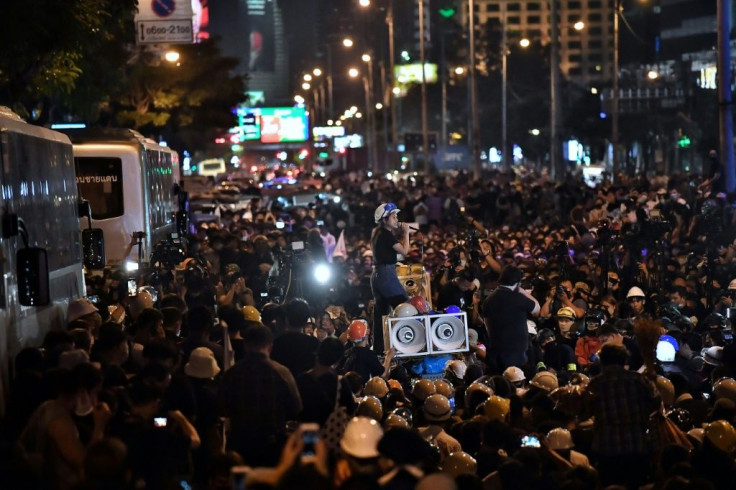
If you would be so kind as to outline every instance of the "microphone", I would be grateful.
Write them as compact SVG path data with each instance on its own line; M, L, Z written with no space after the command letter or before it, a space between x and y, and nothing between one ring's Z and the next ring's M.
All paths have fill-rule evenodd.
M408 226L408 229L414 231L419 231L419 228L411 226ZM399 225L399 227L403 227L404 222L400 222Z

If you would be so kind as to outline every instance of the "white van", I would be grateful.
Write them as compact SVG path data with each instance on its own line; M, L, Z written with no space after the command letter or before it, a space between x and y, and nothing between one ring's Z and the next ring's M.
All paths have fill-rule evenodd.
M178 159L174 151L155 142L130 129L92 129L76 131L67 131L73 143L79 195L90 202L92 210L92 225L104 231L107 265L121 265L128 259L137 261L139 252L134 246L131 250L129 246L133 234L142 234L142 262L148 262L155 245L176 230L175 214L178 210L178 198L175 192L175 186L180 180Z

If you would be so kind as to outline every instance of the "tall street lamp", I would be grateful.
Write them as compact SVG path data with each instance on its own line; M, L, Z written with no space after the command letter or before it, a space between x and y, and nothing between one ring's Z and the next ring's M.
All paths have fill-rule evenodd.
M616 180L620 165L619 144L619 106L620 102L619 85L619 17L622 7L621 0L616 0L614 7L613 30L613 86L612 109L612 132L611 137L613 149L612 162L613 178Z
M468 0L469 50L469 59L468 66L469 72L468 85L471 115L470 124L470 151L474 172L474 178L478 181L481 177L480 144L479 137L479 117L477 107L475 44L474 1Z

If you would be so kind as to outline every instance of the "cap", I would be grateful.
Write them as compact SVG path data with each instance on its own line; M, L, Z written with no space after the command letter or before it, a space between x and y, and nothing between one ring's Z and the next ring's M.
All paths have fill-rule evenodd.
M99 311L97 307L87 298L79 298L69 303L67 313L67 321L70 323L86 315Z
M184 368L185 374L194 378L205 379L213 378L215 376L221 371L215 359L214 353L208 347L198 347L191 352L189 359Z

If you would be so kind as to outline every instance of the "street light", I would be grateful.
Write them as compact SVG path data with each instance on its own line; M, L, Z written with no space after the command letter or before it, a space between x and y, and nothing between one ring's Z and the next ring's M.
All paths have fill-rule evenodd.
M322 70L319 68L317 67L313 69L313 75L316 77L318 77L322 75Z
M529 47L531 43L529 39L527 38L522 38L519 42L520 47L524 48L528 48Z
M304 74L303 76L303 80L306 82L311 82L312 80L312 75L310 74Z
M305 102L305 98L300 95L295 95L294 97L294 101L299 104L304 104Z
M375 156L375 149L371 126L371 93L369 79L365 75L361 77L363 85L365 98L365 108L367 116L365 127L365 138L368 156L368 160L372 171L377 171L377 162ZM350 68L348 71L348 75L352 78L358 78L360 75L360 71L356 68ZM357 107L353 106L350 111L357 118L363 117L361 113L357 111Z
M355 68L350 68L348 71L348 75L352 78L356 78L359 74L359 70Z
M308 90L312 87L311 86L309 83L305 82L302 85L302 89L307 90Z
M349 48L353 47L354 43L354 41L350 38L344 38L342 41L343 46L347 48Z
M371 3L370 0L359 0L359 5L362 7L369 7Z

